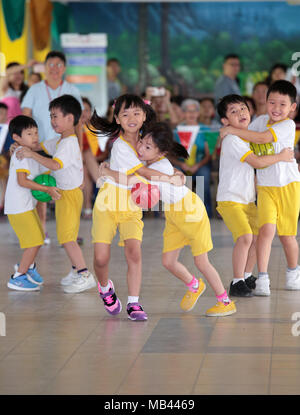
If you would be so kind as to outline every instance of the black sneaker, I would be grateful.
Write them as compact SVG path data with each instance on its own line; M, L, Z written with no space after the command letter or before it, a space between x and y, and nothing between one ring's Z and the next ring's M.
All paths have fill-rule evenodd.
M235 284L234 285L232 281L230 285L229 296L246 297L252 297L253 295L251 290L246 284L244 280L241 280Z
M256 287L256 280L257 278L252 275L251 276L245 279L245 282L248 288L251 288L249 289L254 290Z

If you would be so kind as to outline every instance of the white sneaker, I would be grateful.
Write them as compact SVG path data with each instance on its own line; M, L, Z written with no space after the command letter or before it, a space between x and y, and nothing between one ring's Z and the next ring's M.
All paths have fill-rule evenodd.
M48 234L47 233L45 234L44 245L50 245L51 244L51 240Z
M288 290L300 290L300 266L298 265L297 269L294 271L286 271L286 284L285 288Z
M74 279L73 283L71 285L65 286L64 291L66 293L79 293L87 290L92 288L96 286L96 282L93 276L90 272L85 273L87 274L77 277L79 278Z
M270 296L270 282L269 277L258 277L256 281L256 288L251 292L256 296Z
M77 278L79 277L77 271L72 268L68 274L66 275L68 276L63 277L61 281L61 285L66 286L73 284L73 281Z

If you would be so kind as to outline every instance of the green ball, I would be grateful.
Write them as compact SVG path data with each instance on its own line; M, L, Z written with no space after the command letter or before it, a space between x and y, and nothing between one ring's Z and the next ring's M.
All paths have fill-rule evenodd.
M56 186L56 181L54 177L48 174L42 174L37 176L32 180L35 182L39 184L47 186L54 187ZM51 196L47 193L42 191L34 190L32 190L32 196L39 201L44 202L48 202L52 200Z

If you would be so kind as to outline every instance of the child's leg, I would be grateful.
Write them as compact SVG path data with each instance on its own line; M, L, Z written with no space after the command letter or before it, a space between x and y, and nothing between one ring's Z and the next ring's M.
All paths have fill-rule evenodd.
M125 245L124 250L127 263L128 267L127 278L128 288L128 292L129 296L138 297L140 292L142 276L142 264L141 245L141 241L134 239L128 239L124 241Z
M46 220L47 208L47 204L44 202L37 202L36 208L44 231L46 234Z
M222 295L225 291L225 289L220 277L217 271L216 270L209 261L207 253L205 253L194 257L194 262L196 266L199 270L204 276L212 288L216 295L217 296L218 296Z
M279 236L279 238L282 244L285 254L287 262L287 265L289 269L294 269L298 266L299 248L298 243L295 236Z
M252 274L257 261L256 250L257 236L255 235L253 235L252 243L248 252L248 256L247 261L245 268L245 273Z
M110 244L100 243L94 243L94 268L96 276L99 282L102 287L106 287L108 283L108 271L109 267L110 255L111 246Z
M246 267L248 259L250 247L251 247L253 236L252 238L252 234L246 234L241 236L237 239L233 249L232 259L233 267L233 272L234 278L239 279L244 279L244 274Z
M77 271L87 268L85 260L83 256L82 250L76 241L69 241L71 242L64 243L63 246L70 260L72 266L76 267Z
M35 246L37 247L33 247L24 249L20 263L18 268L18 272L21 274L25 274L28 270L28 269L34 262L40 248L40 246Z
M274 224L268 223L264 225L259 229L259 234L257 240L257 265L259 273L268 273L268 266L271 250L272 242L275 235L276 229L276 225Z
M162 263L165 268L169 271L176 277L181 280L184 284L188 284L192 281L193 277L193 276L182 263L179 262L178 259L181 249L176 250L163 253L162 258Z

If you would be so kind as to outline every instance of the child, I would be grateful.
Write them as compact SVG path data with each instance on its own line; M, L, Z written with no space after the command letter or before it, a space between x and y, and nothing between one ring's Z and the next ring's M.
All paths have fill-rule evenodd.
M236 312L235 304L228 297L218 273L209 261L207 253L213 247L211 238L210 223L204 205L199 197L185 186L176 187L169 183L162 183L163 176L154 178L159 184L161 199L164 203L166 222L163 238L164 242L162 261L164 267L185 284L188 289L181 302L180 306L185 312L193 309L198 299L205 290L206 286L202 279L198 279L190 273L184 265L178 261L181 249L186 245L190 245L196 266L209 282L217 297L217 304L206 311L206 316L226 316ZM171 130L165 123L161 122L148 127L143 134L143 138L138 142L137 149L139 159L147 163L147 166L159 171L165 175L172 175L174 170L172 165L166 156L187 158L188 154L184 147L173 140L173 135ZM106 164L102 164L99 173L110 174L115 177L114 172L109 169Z
M258 197L257 201L259 234L257 242L257 261L259 274L256 283L255 295L270 296L268 268L272 242L277 228L278 235L283 246L287 262L286 281L286 289L293 290L300 290L300 268L298 264L298 254L299 250L296 238L300 203L300 174L295 160L291 163L277 163L264 169L257 170ZM294 148L295 132L295 123L288 118L289 113L295 109L297 92L293 84L284 80L273 82L267 93L267 115L263 115L254 120L250 127L252 131L228 127L224 128L222 134L233 134L241 136L245 139L257 144L270 143L260 146L254 145L253 148L260 154L277 154L285 147Z
M233 280L230 285L229 295L243 297L251 297L255 288L255 279L251 272L256 262L255 247L256 237L258 233L257 222L257 208L255 204L256 196L254 174L254 168L262 168L281 161L291 161L293 157L293 151L284 148L279 154L260 156L255 155L251 149L250 144L239 137L244 137L244 130L247 130L250 120L250 114L246 99L238 95L227 95L220 102L217 107L220 118L224 125L239 128L240 136L229 134L222 141L219 176L219 182L217 194L218 210L228 228L232 233L234 241L234 246L232 258L233 266Z
M31 194L31 190L37 190L46 192L55 200L59 200L61 196L56 187L49 187L38 184L33 181L33 178L42 173L44 169L37 161L30 159L17 160L15 152L11 158L7 188L5 196L5 212L8 216L9 221L19 240L21 249L24 249L20 263L15 266L15 272L7 284L10 289L21 291L38 291L43 280L36 268L35 259L44 240L44 234L41 223L35 208L37 202ZM38 130L36 122L32 118L21 115L14 118L9 125L9 131L13 139L21 146L20 149L27 149L30 151L35 148L38 141Z
M78 293L90 289L96 285L93 275L88 270L80 247L77 242L77 237L80 224L80 218L83 200L82 191L80 187L83 181L83 168L81 154L77 137L75 134L75 127L81 115L81 107L79 102L72 95L63 95L50 102L49 107L52 127L60 135L60 139L56 138L44 142L38 145L37 149L42 149L48 154L52 155L53 158L47 158L29 149L16 150L19 158L31 158L53 171L54 176L61 195L60 199L55 202L55 209L57 236L59 242L64 248L71 262L73 270L73 276L68 275L68 284L64 288L64 293Z
M99 282L98 286L100 296L103 300L106 311L111 315L119 314L122 308L120 300L117 298L112 281L108 279L108 271L111 243L118 227L120 234L120 245L123 246L128 267L127 276L128 291L127 312L129 319L143 321L148 319L147 315L139 301L142 273L141 244L143 232L142 211L131 202L130 191L127 185L117 183L113 180L107 179L99 191L93 209L93 219L92 234L94 246L94 269ZM111 122L94 114L91 119L90 124L94 132L100 132L110 138L118 137L112 147L110 162L111 168L117 172L123 171L126 175L137 172L149 179L153 174L160 177L161 173L143 166L137 155L136 148L140 135L140 130L155 118L155 114L151 107L145 103L140 97L129 94L121 95L115 102L113 122ZM175 175L174 179L179 178Z

